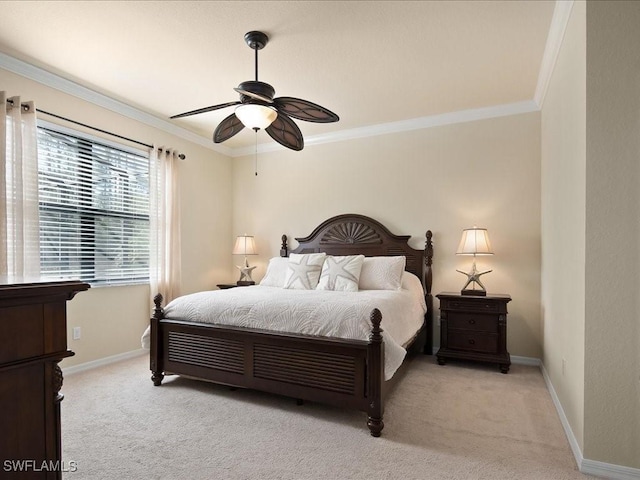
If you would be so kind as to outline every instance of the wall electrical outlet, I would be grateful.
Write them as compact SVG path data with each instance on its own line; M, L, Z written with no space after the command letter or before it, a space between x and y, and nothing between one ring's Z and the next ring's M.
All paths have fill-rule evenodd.
M73 330L73 340L79 340L81 337L81 327L74 327Z

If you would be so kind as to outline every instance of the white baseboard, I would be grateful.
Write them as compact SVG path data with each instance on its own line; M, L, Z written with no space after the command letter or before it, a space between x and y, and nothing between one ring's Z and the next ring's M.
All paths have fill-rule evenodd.
M541 360L538 358L531 357L515 356L510 356L511 360L513 364L525 365L530 366L540 367L541 365Z
M543 363L541 363L540 367L544 380L560 419L564 430L568 440L577 465L580 468L583 461L582 453L568 421L554 387Z
M638 469L586 459L583 460L579 470L583 473L606 478L613 480L636 480L640 479L640 469Z
M137 350L131 351L107 357L84 363L64 368L62 367L63 375L66 376L92 369L135 357L149 354L149 350L145 349L139 349Z
M574 435L552 383L542 361L540 367L543 377L559 416L577 465L581 473L607 478L611 480L640 480L640 469L623 466L596 461L584 458L577 441Z

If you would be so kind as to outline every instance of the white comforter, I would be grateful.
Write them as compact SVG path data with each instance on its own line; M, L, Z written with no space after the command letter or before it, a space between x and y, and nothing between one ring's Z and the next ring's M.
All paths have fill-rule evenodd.
M368 340L371 330L370 315L373 308L378 308L382 314L383 337L385 344L385 378L390 379L401 364L406 354L403 345L411 339L421 327L426 309L422 288L419 280L414 275L404 274L401 290L363 290L356 292L341 292L318 290L293 290L276 287L257 286L201 292L180 297L169 303L165 308L165 318L197 322L264 329L285 332L363 340ZM149 333L148 328L142 340L144 346L148 349Z

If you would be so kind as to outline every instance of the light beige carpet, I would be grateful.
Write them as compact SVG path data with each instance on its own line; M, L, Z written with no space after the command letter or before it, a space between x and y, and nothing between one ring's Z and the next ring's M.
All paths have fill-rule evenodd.
M370 437L365 414L308 402L298 407L293 399L246 390L237 390L178 377L167 377L160 388L152 385L146 356L65 377L62 406L63 460L77 462L77 471L64 474L65 480L132 479L418 479L557 480L590 478L578 472L567 441L538 368L515 365L507 376L490 366L451 363L445 366L437 366L434 357L416 356L387 401L382 438Z

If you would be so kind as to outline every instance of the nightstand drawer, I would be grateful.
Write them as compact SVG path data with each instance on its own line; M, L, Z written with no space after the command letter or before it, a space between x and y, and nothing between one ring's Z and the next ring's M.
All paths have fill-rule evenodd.
M498 333L498 324L496 321L495 315L488 315L469 313L448 312L447 316L448 328L455 329L493 333Z
M506 310L503 304L493 301L480 298L467 299L463 298L459 299L441 299L441 309L452 311L475 312L498 313L506 313Z
M450 331L448 337L448 346L450 349L454 349L487 353L498 353L498 335L477 333L462 331Z

